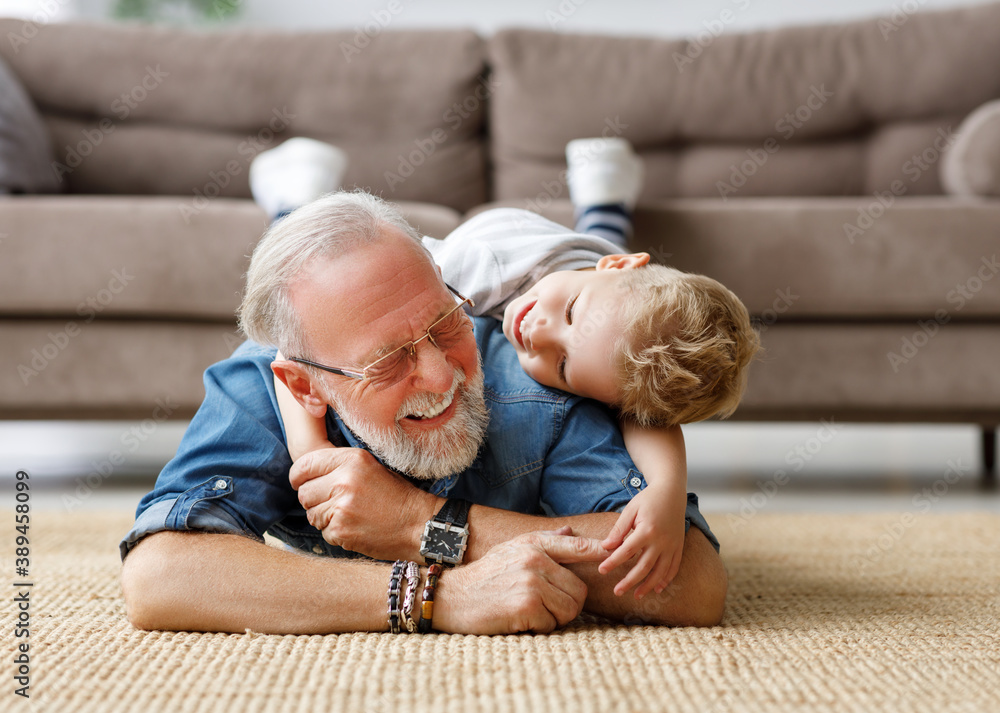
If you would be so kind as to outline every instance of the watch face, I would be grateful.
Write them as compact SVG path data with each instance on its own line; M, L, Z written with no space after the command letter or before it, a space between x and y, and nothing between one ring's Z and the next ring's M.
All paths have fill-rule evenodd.
M421 553L425 555L430 555L434 558L440 557L442 561L454 564L460 562L465 549L467 538L467 532L465 528L460 529L435 522L430 522L427 528Z

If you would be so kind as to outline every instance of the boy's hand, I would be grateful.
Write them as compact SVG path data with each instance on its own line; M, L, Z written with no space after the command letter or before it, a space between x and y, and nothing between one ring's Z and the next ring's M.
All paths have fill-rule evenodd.
M685 535L685 523L686 493L680 493L680 497L669 489L649 485L635 496L622 513L606 539L600 544L608 550L615 550L599 567L599 573L607 574L636 555L640 555L638 561L613 590L620 597L638 584L634 598L640 599L654 589L658 593L668 586L679 570Z

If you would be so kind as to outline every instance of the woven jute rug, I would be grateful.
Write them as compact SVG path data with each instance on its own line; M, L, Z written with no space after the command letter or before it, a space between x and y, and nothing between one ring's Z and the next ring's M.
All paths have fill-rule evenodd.
M0 710L54 713L258 711L545 711L688 711L699 713L735 711L997 711L1000 704L1000 516L983 514L783 515L759 513L745 520L727 514L707 517L720 539L731 580L724 624L708 629L620 625L585 616L555 634L494 637L368 634L297 636L148 632L134 630L125 617L119 582L118 540L131 524L131 512L32 512L30 700L13 694L16 606L9 595L2 611L3 652ZM13 538L5 536L3 567L14 582ZM13 533L13 513L4 516Z

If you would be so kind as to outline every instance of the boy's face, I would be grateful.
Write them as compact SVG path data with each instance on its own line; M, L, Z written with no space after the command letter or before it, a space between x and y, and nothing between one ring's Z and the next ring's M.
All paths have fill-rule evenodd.
M509 303L504 313L503 332L514 347L522 368L539 383L610 404L618 402L619 390L614 371L614 345L620 334L619 312L625 297L621 284L622 270L638 268L650 260L647 253L628 255L608 255L600 260L596 270L556 272L544 277L523 294Z

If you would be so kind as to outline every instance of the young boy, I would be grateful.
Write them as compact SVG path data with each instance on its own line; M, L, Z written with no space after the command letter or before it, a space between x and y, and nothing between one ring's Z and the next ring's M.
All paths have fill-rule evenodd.
M525 371L542 384L598 400L618 410L625 445L648 485L628 504L603 544L616 551L599 567L606 574L638 553L638 562L614 589L620 596L637 585L636 598L667 587L679 568L684 539L687 498L684 440L678 425L734 411L745 387L748 364L759 345L742 302L716 281L650 263L648 253L621 253L631 227L630 214L641 185L641 164L623 139L593 139L572 141L567 149L570 191L577 213L577 223L590 233L574 232L525 210L494 209L475 216L442 240L423 239L448 284L475 301L473 313L502 319L504 332ZM323 421L309 417L280 382L275 383L293 461L313 449L330 447ZM280 147L256 160L250 175L255 193L275 193L254 183L254 173L274 177L287 165ZM270 201L273 215L295 207L294 200ZM316 161L333 161L328 150L317 147Z

